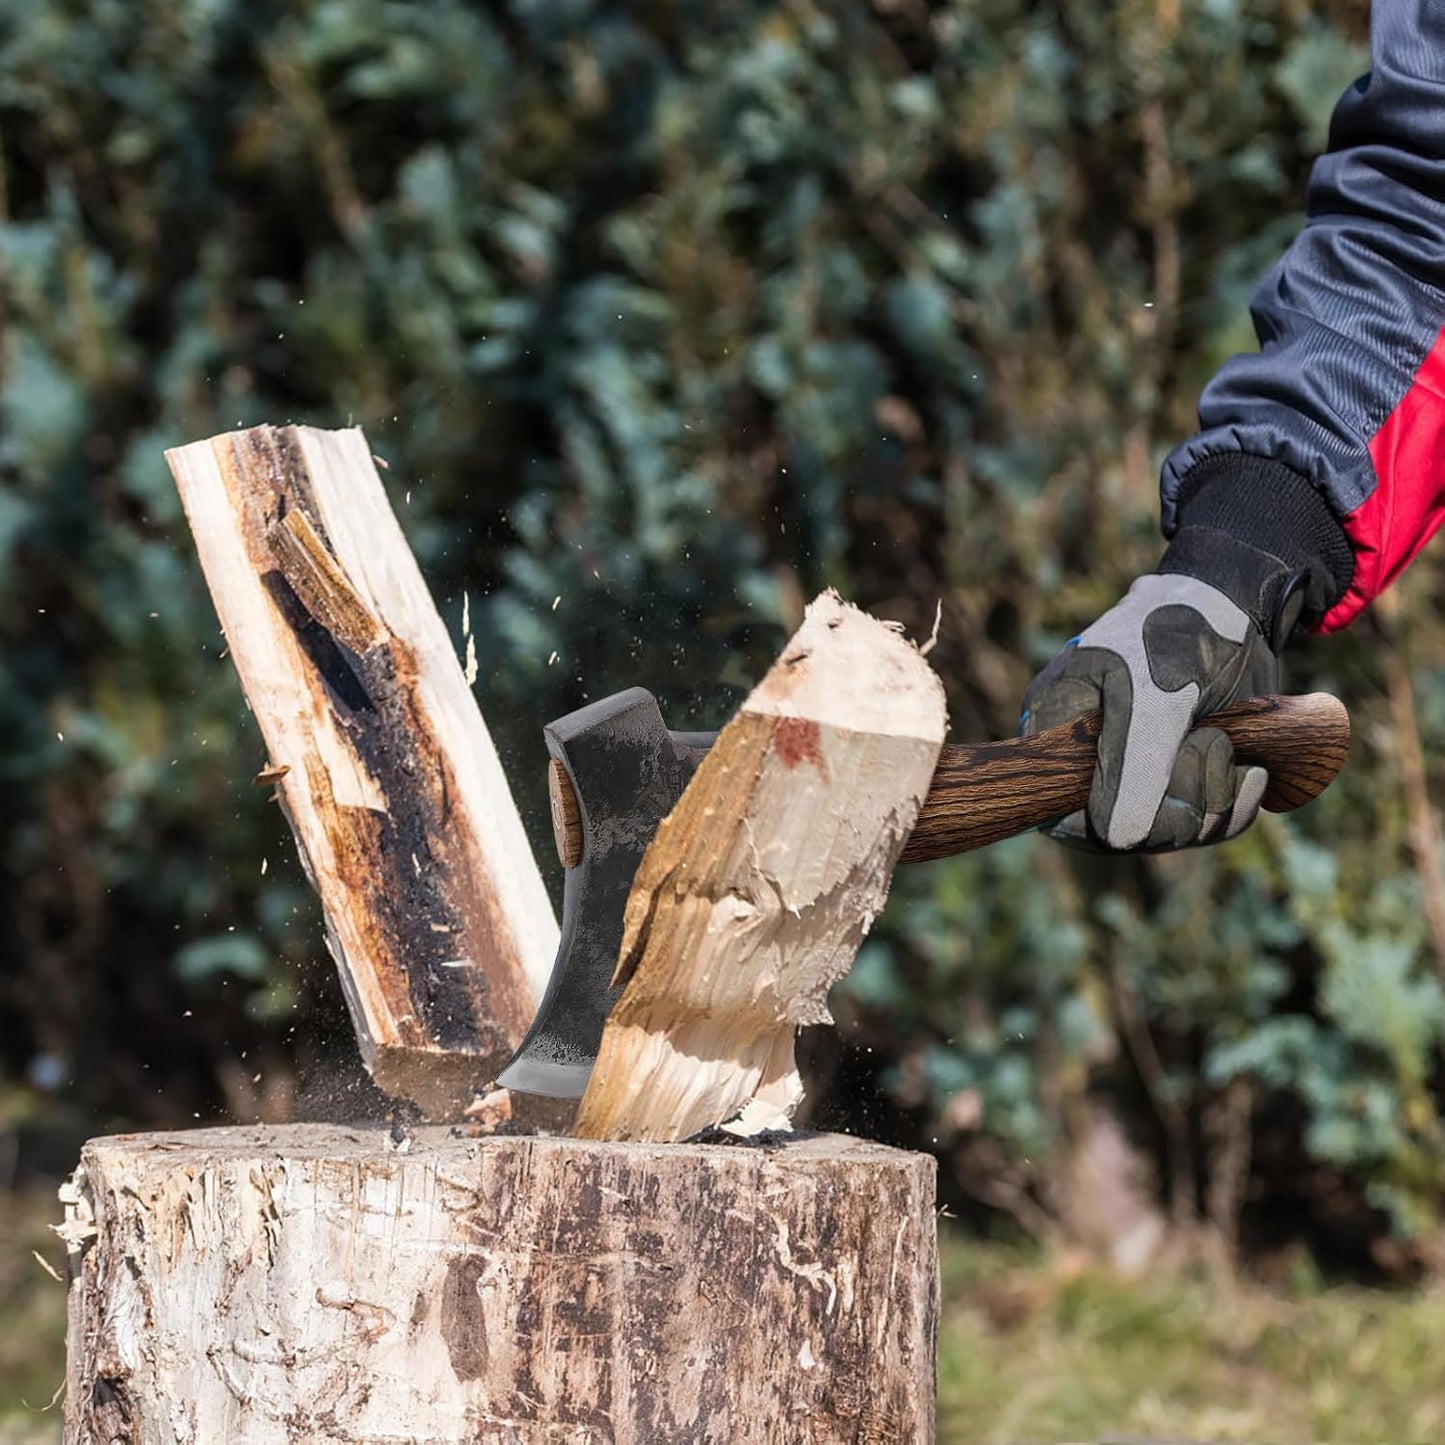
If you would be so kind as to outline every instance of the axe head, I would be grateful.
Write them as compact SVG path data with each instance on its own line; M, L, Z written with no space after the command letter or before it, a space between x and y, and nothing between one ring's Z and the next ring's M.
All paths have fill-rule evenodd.
M549 724L544 731L549 755L562 767L577 803L582 839L581 861L566 868L559 948L544 998L530 1029L496 1082L510 1090L556 1097L581 1097L591 1073L607 1016L620 990L611 987L621 945L625 906L635 872L660 823L675 805L715 735L669 733L653 695L641 688L633 688L587 706Z

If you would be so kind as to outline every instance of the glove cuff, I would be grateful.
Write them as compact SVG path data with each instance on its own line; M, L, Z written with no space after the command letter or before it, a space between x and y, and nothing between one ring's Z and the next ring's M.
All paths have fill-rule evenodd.
M1186 576L1214 587L1247 613L1276 656L1299 626L1308 589L1304 574L1287 566L1282 559L1242 542L1227 533L1203 526L1187 526L1179 528L1155 571L1161 574Z
M1308 478L1281 462L1245 453L1225 453L1205 459L1189 471L1181 485L1178 504L1179 524L1159 571L1190 574L1217 587L1253 616L1277 651L1295 630L1312 630L1348 589L1354 570L1354 550L1329 504Z

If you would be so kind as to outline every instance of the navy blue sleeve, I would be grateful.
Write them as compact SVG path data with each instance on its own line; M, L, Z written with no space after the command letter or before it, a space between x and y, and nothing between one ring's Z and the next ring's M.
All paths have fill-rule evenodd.
M1329 148L1311 172L1307 225L1260 286L1251 305L1261 350L1229 360L1202 393L1199 432L1170 455L1163 472L1163 525L1169 537L1183 525L1215 527L1298 563L1312 573L1318 606L1313 621L1327 631L1345 624L1400 573L1445 518L1445 40L1445 0L1375 0L1371 18L1372 70L1344 95L1332 118Z

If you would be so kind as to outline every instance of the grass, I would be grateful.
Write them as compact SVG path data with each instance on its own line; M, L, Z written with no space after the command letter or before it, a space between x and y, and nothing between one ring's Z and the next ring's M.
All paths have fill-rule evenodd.
M60 1403L46 1409L64 1375L65 1288L47 1273L31 1251L38 1252L63 1278L65 1267L63 1245L47 1227L60 1219L55 1187L0 1194L0 1445L23 1445L60 1438Z
M1321 1289L1308 1270L1292 1292L1277 1292L1177 1270L1130 1287L1104 1273L956 1238L944 1239L944 1307L939 1349L940 1439L946 1445L1039 1445L1142 1437L1299 1445L1438 1442L1445 1438L1445 1291L1384 1292L1349 1286Z
M944 1309L939 1342L940 1441L947 1445L1038 1445L1144 1437L1282 1445L1445 1441L1445 1289L1385 1293L1353 1287L1322 1288L1307 1269L1289 1292L1227 1283L1201 1273L1169 1272L1134 1287L1068 1261L946 1234L943 1240ZM64 1292L30 1253L35 1249L63 1273L63 1252L46 1227L59 1216L53 1189L0 1196L0 1445L34 1445L59 1439L59 1407L43 1412L63 1374Z

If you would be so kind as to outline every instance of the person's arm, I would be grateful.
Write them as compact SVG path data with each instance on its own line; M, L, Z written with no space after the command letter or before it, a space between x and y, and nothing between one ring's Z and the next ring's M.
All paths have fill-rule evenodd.
M1170 456L1163 475L1163 523L1166 537L1197 527L1223 531L1308 570L1311 584L1305 622L1329 632L1348 623L1399 574L1445 518L1445 68L1445 6L1437 0L1374 0L1371 23L1372 71L1345 94L1333 115L1329 151L1315 164L1308 193L1309 222L1256 293L1252 309L1262 349L1226 362L1200 398L1201 431Z
M1238 768L1221 732L1192 726L1207 713L1277 682L1276 655L1297 630L1333 630L1346 624L1406 566L1445 518L1445 4L1432 0L1375 0L1371 19L1372 72L1349 90L1333 115L1329 149L1312 170L1307 225L1255 294L1252 310L1262 349L1228 361L1202 394L1199 433L1172 453L1163 471L1163 522L1169 545L1156 573L1138 580L1126 598L1089 627L1033 681L1020 726L1031 733L1099 706L1105 717L1090 808L1059 825L1056 836L1112 849L1169 848L1233 837L1256 816L1264 780L1258 770Z

